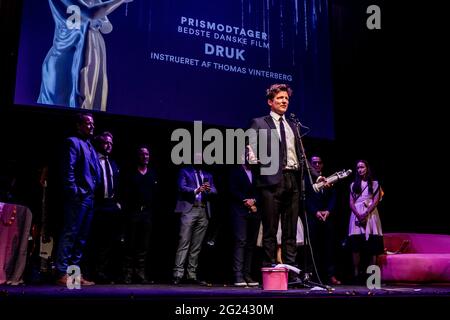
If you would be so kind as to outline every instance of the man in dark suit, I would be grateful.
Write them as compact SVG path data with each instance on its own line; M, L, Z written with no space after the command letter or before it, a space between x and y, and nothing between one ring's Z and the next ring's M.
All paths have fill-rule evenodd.
M120 261L119 257L121 232L121 206L118 199L119 193L119 169L115 161L110 158L113 147L113 135L109 132L104 132L95 138L94 142L100 164L102 175L100 185L95 196L95 200L93 224L91 232L91 247L92 261L96 282L103 283L109 283L114 280L117 280L120 268L118 266Z
M198 166L198 164L181 169L178 181L178 198L175 210L176 213L181 213L180 224L179 241L175 259L175 265L173 271L173 284L178 285L184 274L184 266L186 259L188 260L186 273L187 282L195 284L205 285L206 283L197 279L197 273L198 261L202 243L206 233L211 212L210 196L217 193L217 191L214 185L212 175Z
M308 217L308 222L311 244L316 254L317 261L324 267L327 277L327 282L332 285L338 285L342 283L336 278L334 260L334 235L333 218L335 214L336 200L336 190L333 188L324 188L317 192L314 191L309 179L306 179L306 210ZM323 161L320 156L314 155L310 158L310 163L320 177L323 175ZM312 271L312 266L309 264L305 266L307 272ZM308 248L305 254L309 254Z
M64 201L64 225L58 247L55 266L59 277L57 283L61 285L66 285L68 279L67 268L71 265L79 266L82 258L93 214L94 196L96 190L100 183L101 175L101 171L97 155L94 148L89 140L92 136L94 131L94 120L91 114L76 114L76 121L77 135L67 139L63 165ZM94 283L81 277L81 285L93 285Z
M254 251L256 244L259 231L261 218L257 206L257 192L253 181L253 177L250 166L247 163L233 167L230 171L229 177L230 205L232 223L234 240L233 268L234 276L234 286L256 286L260 284L257 281L253 280L251 274Z
M263 247L264 253L263 266L272 266L276 264L277 242L276 236L280 217L281 218L282 238L282 259L285 264L296 265L296 255L297 251L296 236L297 221L299 212L301 184L302 154L300 146L299 133L294 123L285 117L292 91L288 84L274 84L268 88L266 92L267 102L270 108L270 115L253 119L250 127L258 132L258 140L255 135L249 139L251 150L261 162L255 180L260 193L260 204L257 208L261 208L263 228ZM267 137L266 142L268 142L267 151L269 162L263 161L261 153L264 148L262 144L261 133Z

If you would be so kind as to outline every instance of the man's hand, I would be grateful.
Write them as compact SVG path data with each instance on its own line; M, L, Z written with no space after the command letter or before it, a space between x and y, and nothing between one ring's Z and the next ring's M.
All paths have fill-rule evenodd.
M210 184L208 183L210 182L206 182L202 184L202 186L204 189L204 191L209 192L210 192L211 188Z
M319 221L323 221L322 212L321 211L317 211L316 213L316 217Z
M257 164L258 162L258 160L251 146L249 145L247 145L247 160L249 164Z
M328 217L330 213L330 212L326 210L327 211L318 211L316 212L316 216L320 221L324 221L325 222Z
M204 184L202 185L196 189L195 190L195 194L198 194L205 191L205 187Z
M245 199L243 200L244 206L246 206L249 210L249 211L253 213L257 212L256 201L255 199Z
M321 176L319 176L316 181L318 182L316 183L322 182L324 187L325 188L329 188L333 186L333 184L332 183L328 183L327 179L325 177Z
M256 202L255 199L244 199L243 201L245 206L249 208L252 206L254 206Z

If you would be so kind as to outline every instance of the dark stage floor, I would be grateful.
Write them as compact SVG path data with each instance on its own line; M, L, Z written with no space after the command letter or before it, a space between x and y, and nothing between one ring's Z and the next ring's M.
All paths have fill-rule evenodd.
M38 310L46 310L51 314L52 307L66 307L73 316L81 310L93 310L109 316L137 315L141 312L159 313L158 319L192 319L197 318L216 319L242 319L286 319L293 314L302 314L305 310L322 315L336 315L336 313L347 313L353 308L394 308L413 314L425 307L442 308L450 302L450 285L384 285L379 289L370 290L362 286L336 286L332 292L308 289L290 289L286 291L266 291L259 288L239 288L230 286L214 285L206 287L187 285L176 286L156 284L152 285L98 285L70 290L64 287L45 285L0 286L0 306L7 305L19 311Z

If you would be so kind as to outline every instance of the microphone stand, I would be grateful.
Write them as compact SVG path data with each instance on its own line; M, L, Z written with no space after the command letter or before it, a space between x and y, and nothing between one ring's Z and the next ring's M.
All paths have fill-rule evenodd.
M307 272L307 261L308 251L305 252L305 260L304 264L305 270L303 277L300 281L292 282L288 284L295 285L299 285L303 286L307 288L320 287L328 291L332 291L334 290L331 286L323 284L320 280L316 266L313 253L312 246L310 240L308 219L306 211L306 200L305 169L311 186L313 185L313 181L311 173L311 168L307 159L305 149L303 144L302 137L300 131L301 124L299 120L295 115L291 112L290 117L294 123L298 139L297 140L301 154L297 155L302 159L299 159L300 171L300 182L301 186L300 197L300 202L302 206L305 224L304 228L305 232L304 236L304 240L305 250L309 249L310 253L315 272L318 278L320 283L317 283L310 280L310 276Z

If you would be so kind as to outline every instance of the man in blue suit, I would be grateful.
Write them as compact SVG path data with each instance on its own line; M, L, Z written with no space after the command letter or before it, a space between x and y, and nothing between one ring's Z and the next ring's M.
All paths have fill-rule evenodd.
M175 259L175 265L173 271L173 284L178 285L184 274L184 266L186 259L188 259L186 279L188 283L204 285L207 283L200 281L197 277L197 269L199 256L203 240L207 230L209 219L211 215L210 196L216 194L217 191L214 185L212 175L198 166L194 165L181 169L178 181L178 188L179 194L175 210L176 213L181 213L180 222L180 226L179 241Z
M70 137L66 140L66 150L64 156L63 170L64 196L64 224L58 247L55 266L59 277L57 283L61 285L66 285L68 277L67 270L68 266L72 265L79 266L82 258L93 214L94 195L97 188L100 184L101 175L101 171L97 154L89 139L93 136L94 128L94 120L91 114L76 114L76 121L77 135ZM94 283L87 280L81 277L81 285L93 285Z

